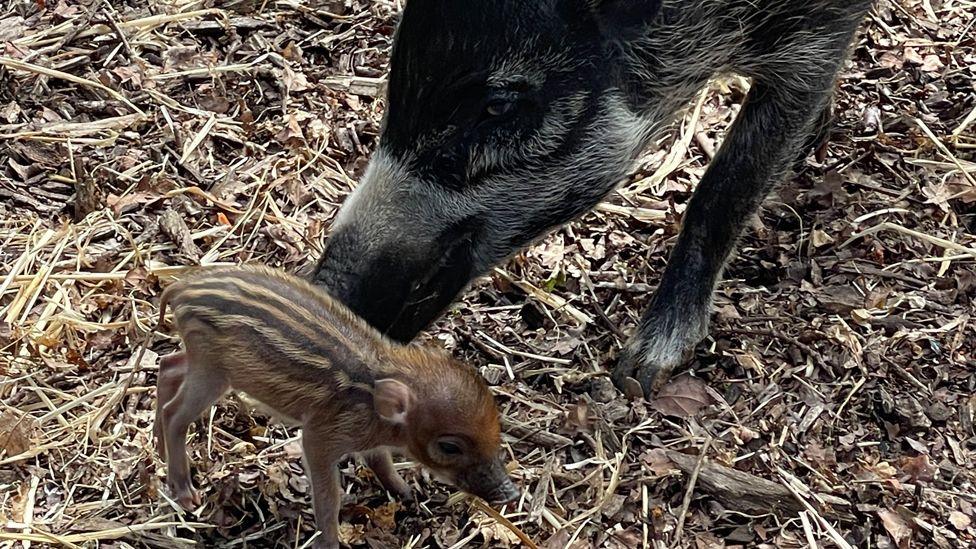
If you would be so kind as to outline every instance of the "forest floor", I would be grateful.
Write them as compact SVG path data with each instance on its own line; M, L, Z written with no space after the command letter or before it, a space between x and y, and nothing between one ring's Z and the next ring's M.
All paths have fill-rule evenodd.
M405 463L404 474L423 497L407 506L388 496L355 460L344 462L343 539L355 546L378 547L824 547L974 547L976 513L976 307L976 5L970 0L885 0L866 19L839 83L831 142L766 202L719 287L711 332L691 363L651 402L625 400L605 376L661 275L690 195L738 108L748 83L735 77L716 81L641 161L630 178L598 208L481 278L425 336L478 367L494 388L505 419L504 445L525 496L501 511L529 543L475 502ZM188 448L204 505L184 514L168 499L151 435L158 356L176 348L177 340L161 334L138 366L132 353L155 322L160 288L193 264L256 262L300 272L317 259L334 214L366 164L378 135L387 62L398 6L363 0L118 1L14 0L0 10L0 547L298 547L313 533L307 484L301 466L297 434L227 398L202 420Z

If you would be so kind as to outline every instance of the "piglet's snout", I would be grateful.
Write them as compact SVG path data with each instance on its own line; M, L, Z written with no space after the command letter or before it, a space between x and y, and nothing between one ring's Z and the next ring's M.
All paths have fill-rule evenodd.
M510 502L519 497L520 491L508 474L501 460L495 460L481 464L459 474L458 483L461 488L493 504L501 504Z

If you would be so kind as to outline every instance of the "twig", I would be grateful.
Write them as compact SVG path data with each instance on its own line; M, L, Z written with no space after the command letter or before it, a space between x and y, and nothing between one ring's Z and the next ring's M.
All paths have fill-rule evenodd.
M974 179L962 165L958 159L949 150L933 133L923 121L919 118L914 118L917 124L931 141L932 141L942 154L947 157L958 168L970 185L976 186L976 179Z
M0 56L0 64L16 70L20 70L44 75L68 81L77 84L95 88L105 92L126 105L135 112L144 117L147 114L132 103L120 93L98 82L79 77L71 74L3 56Z
M963 245L917 231L889 222L884 222L877 225L854 234L846 241L837 248L842 249L854 241L865 236L886 230L891 230L915 237L937 246L959 252L968 256L976 258L976 249L967 247Z
M819 549L819 547L814 536L813 530L806 511L800 511L799 515L805 534L809 548L812 549Z
M123 31L112 15L112 6L108 0L102 0L105 7L105 17L109 25L113 30L121 42L127 54L131 57L135 54L134 53Z
M515 535L530 549L538 549L537 545L520 529L505 517L484 502L479 498L473 498L474 506L491 517L497 522L507 528Z
M716 335L722 336L733 335L751 335L772 337L791 344L804 351L814 360L819 367L829 371L830 369L818 351L812 347L789 336L784 333L773 330L750 329L736 328L727 328L718 331Z
M806 510L807 513L815 519L826 530L832 541L842 549L854 549L827 520L822 517L811 504L806 501L806 500L793 485L791 481L791 475L788 475L782 468L776 467L781 478L781 482L786 488Z
M673 544L679 543L682 538L686 518L699 475L703 466L713 439L710 435L705 441L700 452L698 461L691 473L683 498L674 535L672 540Z

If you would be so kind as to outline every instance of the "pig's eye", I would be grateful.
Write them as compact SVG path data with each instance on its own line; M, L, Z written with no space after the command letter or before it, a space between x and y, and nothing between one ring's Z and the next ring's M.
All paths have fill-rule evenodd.
M453 456L459 455L463 452L460 446L452 442L444 441L439 441L438 446L439 450L446 455Z
M515 108L515 102L508 98L495 98L488 102L485 108L485 115L492 117L498 117L503 116L509 113Z

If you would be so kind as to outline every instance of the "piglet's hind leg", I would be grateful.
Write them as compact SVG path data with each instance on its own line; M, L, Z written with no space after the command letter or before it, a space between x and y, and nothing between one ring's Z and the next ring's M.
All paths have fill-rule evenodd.
M341 501L341 488L337 463L343 453L335 451L340 445L326 433L325 436L312 430L306 422L302 431L304 462L305 468L312 485L312 493L313 507L317 528L321 532L314 545L314 549L339 549L338 526L338 518Z
M187 510L200 504L200 498L192 486L186 449L186 436L189 425L218 400L228 390L228 384L219 372L202 367L195 367L192 355L189 360L186 376L177 394L163 409L163 430L167 452L167 481L171 494Z
M163 408L172 401L178 392L187 372L188 362L184 352L175 352L161 358L157 378L157 398L155 418L153 431L158 453L161 459L166 460L166 450L163 426Z

